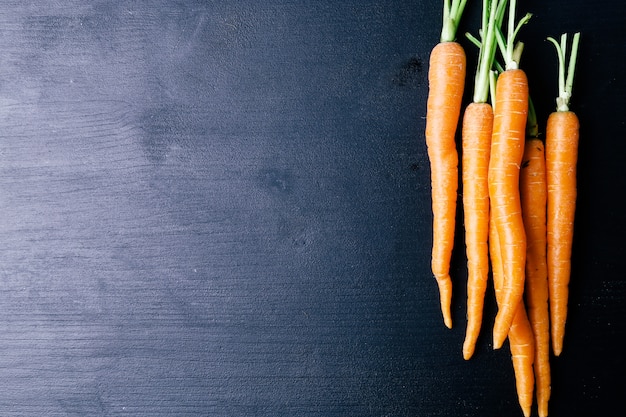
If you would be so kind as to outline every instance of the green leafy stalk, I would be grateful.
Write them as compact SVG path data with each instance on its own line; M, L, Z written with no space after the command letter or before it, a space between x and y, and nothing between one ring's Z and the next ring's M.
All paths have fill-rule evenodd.
M478 48L482 47L481 46L481 41L475 37L475 36L468 32L465 34L467 38L472 44Z
M502 22L502 17L508 0L483 0L482 23L480 31L479 29L480 40L469 32L465 34L468 40L479 49L479 54L478 65L475 78L475 88L473 101L477 103L484 103L488 101L490 89L490 74L491 68L495 65L498 69L499 65L494 58L497 50L497 40L496 36Z
M519 62L521 58L521 54L523 49L523 43L515 41L518 34L522 26L528 23L533 14L528 13L518 21L516 25L515 18L516 0L510 0L509 5L509 9L506 39L503 33L499 30L496 34L496 38L499 48L504 59L505 69L515 69L519 68Z
M567 33L561 36L560 43L551 37L546 38L555 45L559 64L558 77L559 93L556 100L557 104L557 111L569 111L569 104L572 93L574 75L580 37L580 32L574 34L572 42L572 49L570 53L569 61L566 66L567 42Z
M536 112L533 102L529 95L528 105L528 109L526 131L526 135L528 139L538 138L539 134L539 130Z
M475 88L473 101L477 103L484 103L488 101L490 85L489 74L493 65L497 48L496 32L499 30L498 22L503 10L508 0L483 0L483 14L481 32L481 40L479 46L480 50L479 55L478 66L475 79Z
M442 42L451 42L456 40L456 34L460 20L466 4L468 0L444 0L443 21L442 30L440 40Z
M495 101L496 93L496 89L497 79L499 72L495 70L491 70L489 74L489 82L490 94L492 106L492 111L495 112L496 100Z
M493 69L490 70L488 74L489 95L493 111L495 109L495 95L497 79L498 75L504 71L504 69L498 61L494 59L493 64ZM467 38L469 39L471 43L480 48L481 42L477 38L470 34L466 33Z

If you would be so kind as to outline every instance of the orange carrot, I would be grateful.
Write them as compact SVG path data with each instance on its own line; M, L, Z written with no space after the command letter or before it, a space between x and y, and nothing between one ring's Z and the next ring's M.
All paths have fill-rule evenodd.
M462 133L462 169L465 236L468 272L467 293L467 323L466 334L463 346L463 356L467 361L473 354L482 323L484 296L486 289L489 270L488 237L489 211L489 193L487 179L493 119L492 108L490 104L473 102L467 107L464 114Z
M512 324L509 330L509 340L515 376L518 400L525 417L531 416L531 409L533 402L533 393L535 382L533 370L533 366L535 351L535 344L532 329L529 322L523 302L520 302Z
M529 124L520 178L520 194L523 218L527 239L526 264L526 299L529 318L535 341L535 358L534 365L538 411L540 417L548 416L548 403L551 392L551 379L549 358L550 346L547 263L546 258L546 212L547 192L544 144L538 137L536 118L533 107L529 101Z
M517 394L519 403L525 416L530 417L533 400L533 393L535 380L533 372L534 350L534 340L532 331L523 302L518 303L512 324L508 332L509 343L515 376ZM500 304L503 298L504 270L500 241L497 229L493 223L489 226L489 250L492 262L492 272L496 297L496 301Z
M580 34L576 33L573 40L572 50L567 71L567 81L565 77L565 59L567 35L562 35L560 45L556 40L549 38L555 45L559 59L559 96L557 100L557 110L549 116L546 129L546 161L548 194L547 207L547 251L552 347L555 355L559 356L562 350L567 315L568 287L570 279L573 227L577 193L576 170L579 136L579 120L575 113L569 110L569 101L571 94L575 64Z
M498 77L490 162L489 167L489 193L491 202L492 218L500 238L504 273L503 295L496 318L493 333L494 349L501 347L513 319L517 306L523 296L526 247L526 239L522 217L519 190L519 172L522 160L524 146L526 117L528 104L528 88L526 74L520 69L512 69L504 72Z
M504 275L502 300L499 304L493 331L493 344L495 349L500 348L505 340L523 294L525 277L526 239L522 217L519 190L519 173L523 154L528 107L528 82L525 72L517 67L523 44L514 45L514 38L520 27L531 17L528 13L515 27L514 22L515 0L511 0L509 4L510 11L508 37L504 54L506 69L498 76L494 112L494 121L488 179L492 214L491 219L495 224L499 238Z
M493 121L493 107L488 103L491 71L494 59L496 47L495 33L498 29L505 2L483 0L483 11L480 41L476 40L480 50L476 74L473 101L466 108L463 116L462 135L462 165L463 197L465 240L468 273L467 290L467 323L465 339L463 345L463 356L467 361L473 354L482 323L484 298L487 285L489 269L488 233L489 215L489 192L487 180Z
M432 269L439 288L441 309L445 326L452 328L451 306L452 292L452 282L449 274L451 254L453 249L458 181L458 158L455 139L464 88L466 60L464 49L454 40L458 23L466 2L465 0L454 0L451 5L449 0L445 0L444 21L440 43L433 48L430 58L429 77L429 92L427 104L426 129L425 134L431 168L433 227Z

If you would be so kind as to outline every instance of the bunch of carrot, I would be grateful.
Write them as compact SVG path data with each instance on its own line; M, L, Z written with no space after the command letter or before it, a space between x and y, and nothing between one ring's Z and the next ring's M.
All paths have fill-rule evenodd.
M559 41L548 38L556 47L559 64L557 110L548 117L544 142L539 137L537 118L529 95L528 78L519 65L524 44L515 40L521 27L531 18L530 14L515 22L516 0L484 0L479 38L467 35L480 49L475 79L473 101L461 113L466 74L466 56L463 48L456 40L456 32L467 0L444 0L443 27L440 41L431 52L425 137L431 166L433 225L432 270L439 288L441 309L445 326L451 327L452 280L450 276L450 263L454 239L458 177L457 127L461 118L461 160L465 241L468 271L467 292L467 329L462 351L466 360L473 355L483 320L483 306L490 270L493 281L498 309L493 328L493 347L498 350L508 337L519 402L525 416L530 416L535 388L539 417L547 416L551 388L550 365L550 343L555 357L561 354L566 320L576 193L576 169L579 125L577 117L569 109L579 38L579 33L574 35L570 57L567 63L567 34ZM496 58L497 49L501 54L504 66ZM506 28L502 28L508 7Z

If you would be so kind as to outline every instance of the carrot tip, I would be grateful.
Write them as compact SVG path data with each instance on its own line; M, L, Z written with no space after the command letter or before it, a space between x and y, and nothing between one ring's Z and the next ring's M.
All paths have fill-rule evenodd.
M504 340L501 340L501 337L499 337L495 334L494 333L493 342L493 346L494 350L496 350L501 348L504 342ZM505 336L506 338L506 335Z
M463 356L464 360L470 360L473 355L473 350L465 349L463 351Z
M475 350L475 342L473 339L467 338L464 341L462 354L463 352L463 359L468 360L472 357Z
M548 406L549 400L548 400L550 392L550 388L548 388L548 393L543 395L543 398L538 398L537 404L537 408L538 416L541 417L547 417L548 415Z
M552 340L552 348L554 355L558 357L561 353L563 348L563 342L562 338L558 337L559 336L552 335L551 342Z

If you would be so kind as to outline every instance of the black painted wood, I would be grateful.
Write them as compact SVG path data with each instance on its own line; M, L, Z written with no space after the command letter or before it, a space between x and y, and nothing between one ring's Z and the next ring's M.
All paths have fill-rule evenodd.
M455 279L454 329L443 328L430 266L430 179L423 135L429 50L438 41L441 2L407 1L75 1L36 2L0 1L0 416L519 416L508 350L492 351L488 329L482 335L475 357L467 363L460 357L464 330L464 259L461 239L452 265ZM563 356L553 359L553 416L620 415L626 366L619 339L625 337L624 220L621 192L624 188L624 4L618 0L589 1L517 2L536 16L520 35L527 43L523 61L542 123L552 109L556 86L556 57L545 37L581 29L583 35L572 107L581 117L580 184L570 316ZM461 30L477 31L478 2L470 2ZM485 328L490 327L496 307L488 296ZM471 70L474 49L461 38L468 51Z

